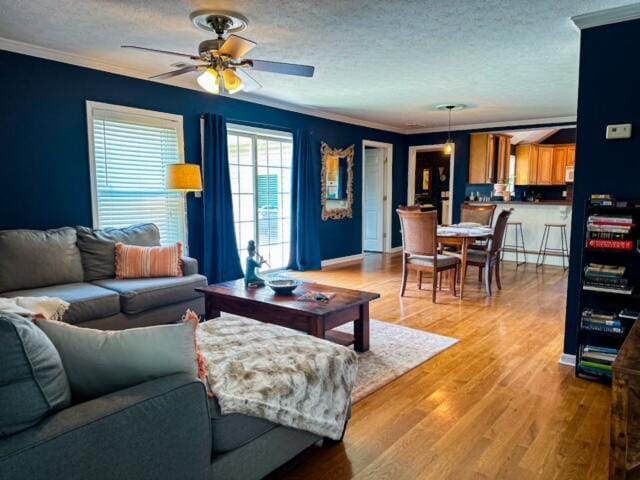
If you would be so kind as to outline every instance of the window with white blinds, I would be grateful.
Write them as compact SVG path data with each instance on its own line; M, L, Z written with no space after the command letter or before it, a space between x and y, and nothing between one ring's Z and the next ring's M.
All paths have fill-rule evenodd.
M167 164L183 163L183 133L181 116L117 106L87 102L91 165L94 226L99 228L110 227L123 227L138 223L155 223L160 231L162 243L166 244L181 241L186 245L186 220L185 199L182 193L165 190L165 169Z

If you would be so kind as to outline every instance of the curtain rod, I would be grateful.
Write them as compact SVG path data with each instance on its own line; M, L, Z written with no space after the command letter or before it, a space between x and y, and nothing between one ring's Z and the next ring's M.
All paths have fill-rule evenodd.
M291 132L292 134L295 130L294 128L286 127L279 125L271 124L263 122L251 121L247 120L230 118L226 118L227 123L234 123L257 127L268 128L277 130ZM200 118L203 119L207 113L205 112L200 114ZM308 134L314 134L314 131L310 130Z

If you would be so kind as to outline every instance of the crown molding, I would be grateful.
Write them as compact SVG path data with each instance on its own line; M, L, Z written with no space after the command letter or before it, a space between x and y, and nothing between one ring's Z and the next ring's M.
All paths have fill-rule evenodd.
M149 74L140 70L111 63L99 61L80 55L25 43L0 37L0 49L22 54L112 73L191 90L199 92L203 91L194 84L189 83L167 84L163 82L148 79ZM284 102L244 93L231 96L223 94L228 97L261 105L316 117L400 134L406 133L403 128L365 120L308 107L294 105Z
M575 123L577 120L577 116L573 116L555 117L551 117L532 119L517 121L511 121L493 122L472 124L452 125L450 131L456 131L475 130L491 128L500 128L525 127L533 125L542 126L538 128L546 128L549 126L568 123ZM405 130L405 134L411 135L418 134L447 132L448 126L441 126L439 127L431 127L420 129Z
M576 27L581 30L616 23L639 19L640 19L640 3L636 3L629 5L607 9L590 13L575 16L571 18Z
M189 82L174 84L169 84L159 81L148 79L148 73L137 69L116 64L96 60L85 56L30 44L0 37L0 50L5 50L17 53L107 72L162 84L179 88L184 88L200 92L198 86ZM405 135L442 132L447 130L447 126L431 127L416 129L410 129L374 122L304 106L300 106L251 94L240 93L233 96L221 95L234 99L329 120ZM511 121L471 124L452 126L452 131L548 124L571 123L576 121L576 116L534 119L519 121Z

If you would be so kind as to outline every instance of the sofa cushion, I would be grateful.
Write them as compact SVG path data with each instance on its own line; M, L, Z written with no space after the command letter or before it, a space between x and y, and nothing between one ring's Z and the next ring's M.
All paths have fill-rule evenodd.
M123 313L130 314L136 314L157 307L164 306L200 297L201 293L195 291L195 288L207 285L206 276L197 274L181 277L170 277L139 279L127 279L121 280L115 279L95 281L95 284L114 291L120 293L120 306Z
M81 255L83 268L86 281L114 278L115 274L115 244L119 242L127 245L146 246L160 246L160 235L158 227L154 224L140 224L128 227L118 228L93 229L88 227L76 226L77 232L78 245Z
M120 299L118 293L89 283L72 283L68 284L58 285L34 289L12 291L2 293L2 296L10 297L25 296L47 296L60 298L70 303L69 310L64 314L63 321L68 323L75 324L90 320L111 316L120 312Z
M50 412L70 406L71 396L68 380L60 356L49 338L30 320L17 315L0 312L0 406L0 437L12 434L30 427L46 416Z
M433 267L433 256L411 255L408 260L408 263L416 265L429 267ZM437 255L437 261L438 267L442 267L454 265L459 263L459 259L453 256L443 255Z
M260 436L279 426L267 420L240 414L235 414L221 415L219 404L215 397L209 399L209 407L212 425L212 449L214 454L222 454L236 449L252 441Z
M83 399L94 398L160 377L181 373L197 379L198 367L196 352L196 323L192 322L146 327L117 331L102 331L69 325L63 322L40 319L35 319L34 323L44 331L58 351L68 376L69 382L73 395Z
M182 258L183 246L181 242L178 242L174 245L169 245L149 247L132 246L121 243L116 243L116 279L133 279L167 277L176 277L183 276L182 267Z
M67 227L54 230L8 230L0 231L0 292L22 289L35 288L44 286L83 281L83 272L80 252L76 244L76 229Z

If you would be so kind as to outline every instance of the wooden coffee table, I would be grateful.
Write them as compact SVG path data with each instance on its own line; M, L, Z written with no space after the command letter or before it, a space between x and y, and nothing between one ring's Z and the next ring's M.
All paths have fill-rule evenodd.
M277 295L268 287L246 288L242 279L210 285L195 289L205 294L205 312L207 320L219 317L221 311L246 317L302 331L319 338L324 338L346 346L353 344L356 351L363 352L369 350L369 302L380 297L380 294L335 287L320 284L303 282L291 295ZM331 292L336 294L327 304L313 301L300 301L299 297L307 291ZM349 323L354 322L354 335L333 330L337 326Z

